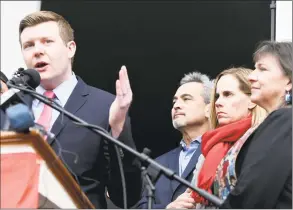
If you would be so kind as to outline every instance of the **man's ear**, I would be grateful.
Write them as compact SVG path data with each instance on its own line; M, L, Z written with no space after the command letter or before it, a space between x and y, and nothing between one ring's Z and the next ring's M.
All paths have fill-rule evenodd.
M210 117L210 104L206 104L205 107L204 111L205 113L205 117L209 119Z
M69 58L73 58L75 54L76 50L76 43L73 41L71 41L67 43L68 52L68 56Z

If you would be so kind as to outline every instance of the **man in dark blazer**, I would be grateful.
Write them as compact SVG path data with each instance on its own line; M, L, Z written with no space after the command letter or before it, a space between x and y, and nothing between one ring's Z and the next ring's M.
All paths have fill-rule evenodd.
M193 177L193 173L201 152L201 137L209 128L209 106L211 90L213 85L208 76L202 74L198 72L194 72L186 75L181 79L180 85L173 99L172 118L174 128L179 130L183 136L179 146L173 150L166 153L156 159L156 161L174 171L183 178L191 182ZM153 208L157 208L161 209L168 208L195 208L195 204L193 199L190 195L190 191L183 185L176 181L168 179L166 176L158 174L150 165L148 171L155 183L155 191ZM138 208L148 208L147 191L145 190L138 204Z
M27 67L36 69L41 75L41 85L35 89L39 93L45 95L61 105L66 110L89 123L99 126L110 131L113 136L134 149L135 145L132 137L130 123L127 113L132 97L132 95L126 69L123 66L119 73L119 78L116 82L116 96L102 90L87 85L80 77L76 76L72 70L72 63L76 48L73 31L68 22L61 16L53 12L39 11L28 15L21 20L19 30L21 49ZM113 145L100 136L86 128L75 124L66 117L37 100L27 102L32 109L37 123L43 125L46 130L54 134L56 138L47 140L57 154L62 153L64 164L76 179L78 183L96 208L107 208L105 195L107 190L111 199L116 206L123 207L123 191L121 183L121 176L118 165L118 159ZM139 200L142 182L139 169L133 165L134 158L127 152L120 149L118 156L122 159L126 182L128 207L132 206Z

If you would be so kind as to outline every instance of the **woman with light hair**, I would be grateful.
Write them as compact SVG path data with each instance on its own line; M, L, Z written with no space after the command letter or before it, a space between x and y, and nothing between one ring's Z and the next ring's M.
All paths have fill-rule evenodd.
M258 126L262 122L266 116L265 110L255 104L250 100L251 92L251 86L247 76L254 70L240 67L238 68L231 68L223 71L215 78L215 86L211 96L210 112L211 130L205 133L202 137L202 153L201 162L196 167L195 174L196 186L209 192L224 200L228 195L234 186L237 179L235 171L235 164L237 156L242 146L250 135ZM197 208L212 207L210 203L198 194L192 191L192 196L197 204Z

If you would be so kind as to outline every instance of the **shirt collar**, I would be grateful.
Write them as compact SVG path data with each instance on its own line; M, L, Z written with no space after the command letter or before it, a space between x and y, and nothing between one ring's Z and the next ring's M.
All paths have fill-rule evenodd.
M60 102L60 104L63 108L76 85L78 81L73 71L72 74L70 78L62 83L54 89L53 90L53 91ZM39 86L36 88L36 92L43 95L46 90L41 86ZM35 100L33 104L37 106L40 101L39 100Z
M195 143L199 143L200 145L202 137L203 136L199 136L197 137L191 141L189 149L191 146L192 148L194 144L195 146ZM181 148L185 151L188 149L186 144L184 140L182 139L180 142Z

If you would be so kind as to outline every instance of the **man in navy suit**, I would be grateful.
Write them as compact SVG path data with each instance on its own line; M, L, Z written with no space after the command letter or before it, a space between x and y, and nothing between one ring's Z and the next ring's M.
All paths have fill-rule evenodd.
M156 161L174 171L183 178L191 182L193 176L193 172L197 163L198 159L201 154L201 137L209 128L209 107L211 90L213 86L213 84L207 76L197 72L186 74L181 80L180 85L175 94L173 100L173 106L171 114L174 128L178 130L182 133L182 139L179 146L173 150L166 153L156 159ZM177 181L171 180L163 175L157 177L153 177L154 180L157 180L155 186L155 201L152 208L173 208L195 208L195 204L193 199L190 195L191 191ZM138 208L147 208L147 192L144 190L142 198L138 204ZM148 169L151 174L156 174L150 166Z
M50 98L70 112L91 124L97 125L111 132L112 136L135 149L135 145L131 135L130 120L127 116L127 111L131 103L132 95L126 69L124 65L119 72L119 78L116 82L116 96L102 90L87 85L80 77L76 76L72 70L72 64L76 49L73 30L67 21L61 16L53 12L39 11L28 15L21 20L19 27L19 39L24 60L28 68L35 68L41 75L41 85L35 89L38 93L43 94ZM121 178L114 146L100 136L89 130L73 123L66 117L37 100L32 100L30 104L36 120L57 137L53 139L48 139L48 142L58 155L61 151L64 164L76 179L82 189L96 208L107 208L105 195L107 190L112 201L119 207L123 207L123 191L121 183ZM142 183L139 169L133 165L134 157L120 149L118 154L122 160L125 174L128 203L128 207L134 205L140 197Z

